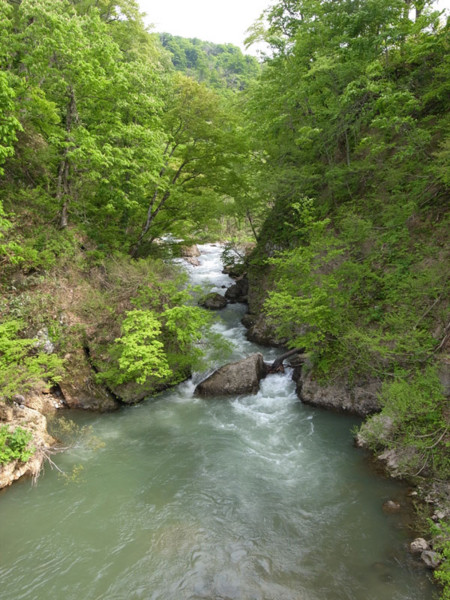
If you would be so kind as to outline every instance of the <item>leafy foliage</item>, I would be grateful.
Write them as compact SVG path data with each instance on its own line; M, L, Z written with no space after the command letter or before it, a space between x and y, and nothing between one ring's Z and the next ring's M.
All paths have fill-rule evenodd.
M131 381L143 384L149 376L159 379L168 377L171 373L164 351L164 344L158 339L161 332L161 326L155 315L150 311L133 310L127 313L122 325L122 337L116 339L117 348L114 349L118 354L118 368L116 372L107 372L107 379L113 377L115 385Z
M449 600L450 596L450 525L444 521L440 521L436 523L429 518L430 532L435 541L434 550L438 551L441 557L442 562L439 568L434 571L434 577L442 587L442 600Z
M388 446L397 447L414 448L414 454L409 456L406 464L402 467L406 475L413 472L417 475L425 471L433 473L440 478L444 480L450 476L450 465L448 459L449 444L448 427L445 417L445 412L447 403L434 367L429 367L422 372L418 372L412 377L408 377L406 373L400 373L391 381L384 384L381 396L383 407L382 414L390 417L395 425L392 437L388 442Z
M34 452L35 448L31 447L30 443L32 436L31 432L19 427L17 427L11 432L8 425L2 425L0 428L0 465L16 460L23 462L27 462Z
M30 388L45 377L56 383L62 373L63 365L63 360L54 354L46 354L38 349L36 339L25 338L20 336L25 324L19 320L8 320L0 324L0 383L1 397L5 399L16 393Z
M445 232L448 227L448 92L448 27L429 2L412 4L414 12L403 2L321 2L314 0L276 2L253 29L249 42L262 38L272 47L272 56L266 60L260 79L250 88L245 109L251 128L253 197L258 198L250 210L269 212L257 232L258 244L250 269L255 280L262 271L271 278L264 306L266 315L290 347L303 347L309 353L315 372L325 380L342 375L349 381L375 380L382 388L383 413L394 421L389 447L412 450L403 474L426 474L438 477L448 477L448 415L436 371L436 363L448 350L448 244Z
M254 57L243 54L239 48L230 44L218 44L202 41L196 38L190 39L172 35L167 33L163 33L159 35L163 47L169 51L173 65L177 71L181 71L214 89L240 91L245 90L258 75L260 71L260 65Z

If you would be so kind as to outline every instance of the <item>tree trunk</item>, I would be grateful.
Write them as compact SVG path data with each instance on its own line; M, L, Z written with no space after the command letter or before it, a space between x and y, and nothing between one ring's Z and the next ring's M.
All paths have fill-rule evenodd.
M136 242L132 247L130 251L131 258L136 258L138 252L154 220L160 211L165 205L171 194L171 187L175 185L182 173L184 168L190 161L185 160L178 169L169 184L169 190L168 188L154 210L159 191L159 187L157 187L153 195L148 208L146 221ZM160 177L164 173L165 169L160 173Z
M246 215L256 241L256 242L260 241L258 239L258 236L255 228L253 222L249 209L246 210Z

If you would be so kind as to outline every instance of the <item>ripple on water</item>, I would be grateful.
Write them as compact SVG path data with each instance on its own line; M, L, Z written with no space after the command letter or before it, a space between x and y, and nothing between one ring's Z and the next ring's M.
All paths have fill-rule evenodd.
M351 427L360 420L308 408L299 402L288 374L267 377L256 395L206 400L193 398L194 381L187 382L153 400L101 417L85 415L78 417L83 424L91 421L95 434L105 443L97 453L85 446L54 457L60 467L66 469L81 461L85 468L78 483L65 486L49 468L35 489L25 482L0 495L0 575L2 600L307 600L431 600L433 589L424 574L410 569L404 548L407 538L399 515L385 515L380 509L385 499L397 496L400 484L375 477L359 452L352 447ZM221 272L218 247L202 245L201 267L187 267L195 284L213 276L215 286L228 285L233 281ZM215 326L236 341L235 351L247 354L262 350L246 340L239 321L243 308L233 304L223 312L224 322ZM263 349L266 359L280 351Z

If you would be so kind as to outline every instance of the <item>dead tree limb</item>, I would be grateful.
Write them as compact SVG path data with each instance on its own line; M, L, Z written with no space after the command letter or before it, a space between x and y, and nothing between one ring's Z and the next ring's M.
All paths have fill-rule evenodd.
M285 353L278 357L268 368L268 372L271 373L277 372L283 364L284 360L296 354L303 354L305 350L304 348L296 348Z

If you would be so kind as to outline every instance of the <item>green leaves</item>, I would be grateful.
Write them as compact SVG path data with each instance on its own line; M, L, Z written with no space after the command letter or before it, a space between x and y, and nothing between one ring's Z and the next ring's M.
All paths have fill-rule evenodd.
M161 333L161 325L154 313L147 311L134 310L128 312L122 324L122 337L116 340L119 355L118 362L120 374L117 378L117 383L123 383L127 381L134 381L143 384L149 376L159 379L168 377L171 373L164 351L164 344L158 339Z
M17 426L12 432L7 424L0 427L0 465L17 460L21 462L27 462L35 451L35 448L29 445L32 438L31 432Z
M251 81L256 78L260 70L257 60L251 56L244 56L239 48L230 44L214 44L210 42L204 42L198 39L188 39L166 33L159 34L163 47L169 51L175 69L184 73L214 89L220 90L221 94L246 89Z
M36 339L25 338L21 334L25 325L21 320L7 320L0 324L0 382L1 398L6 399L15 394L25 391L44 378L57 383L63 370L63 360L53 354L45 354L39 350Z
M339 271L336 267L342 262L343 250L333 236L326 233L327 221L313 221L312 205L307 198L300 203L295 205L301 216L299 220L302 243L297 248L282 253L269 261L275 268L275 290L269 293L264 309L274 322L279 336L288 338L290 347L305 347L307 351L319 351L326 341L339 335L342 331L347 318L345 314L347 299L344 290L339 290L340 278Z
M410 376L406 373L399 372L393 380L384 384L381 395L381 399L383 406L382 414L390 417L395 425L390 445L414 448L414 453L403 466L404 474L413 472L417 475L426 470L430 471L444 480L450 476L450 464L448 458L449 443L448 438L448 425L445 418L445 413L447 402L437 375L436 368L430 366L422 371L417 371L414 376Z
M117 338L110 352L113 363L107 370L100 374L99 379L115 385L131 382L142 384L151 379L166 381L173 381L180 376L180 368L196 365L203 353L195 344L200 341L210 320L209 314L201 308L194 306L172 306L159 313L152 310L133 310L127 312L121 326L121 337Z
M9 84L7 73L0 72L0 176L4 173L1 166L6 160L6 159L14 154L14 144L17 140L17 132L23 130L17 118L15 117L13 112L15 108L14 101L15 94Z

